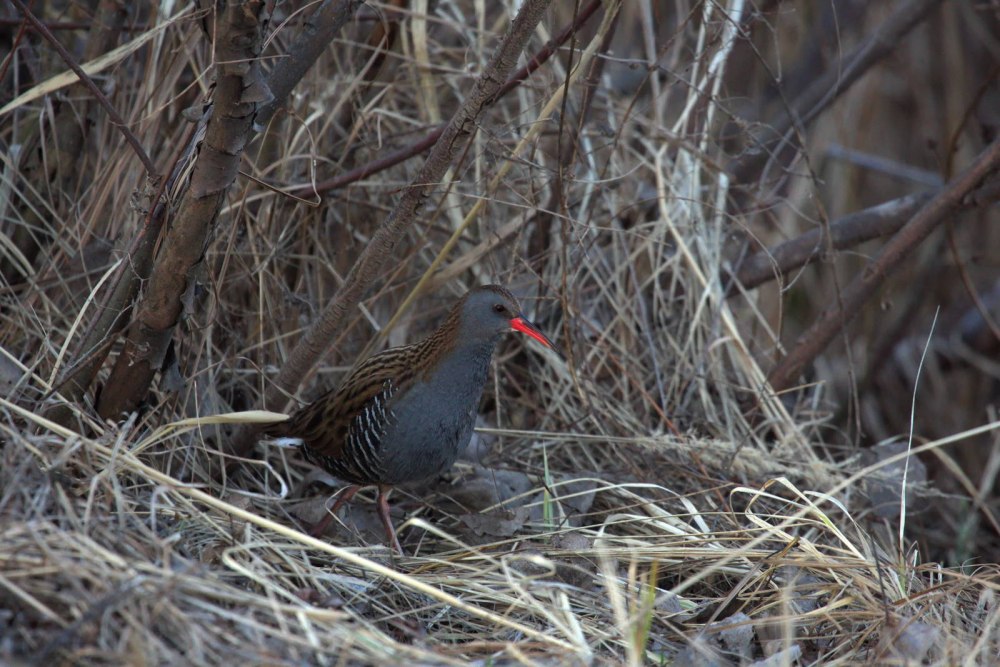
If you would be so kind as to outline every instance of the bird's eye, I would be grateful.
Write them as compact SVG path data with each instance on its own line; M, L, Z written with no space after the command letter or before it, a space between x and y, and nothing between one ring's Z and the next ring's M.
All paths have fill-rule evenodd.
M494 312L502 314L506 311L506 307L502 304L498 303L494 304L493 308Z

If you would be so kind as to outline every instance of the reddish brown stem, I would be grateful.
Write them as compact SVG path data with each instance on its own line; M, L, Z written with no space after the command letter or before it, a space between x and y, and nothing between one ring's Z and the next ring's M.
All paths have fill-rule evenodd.
M441 181L457 154L471 137L486 103L507 79L517 59L548 6L551 0L526 0L505 34L496 51L462 104L456 111L419 172L402 194L391 212L372 236L370 241L347 275L341 288L326 306L318 319L295 346L272 385L267 390L261 404L271 409L281 409L306 374L323 356L332 341L336 340L347 324L349 313L378 280L384 266L393 255L395 246L411 226L419 209L437 183ZM252 447L255 429L249 426L243 428L231 442L231 452L243 457Z
M445 130L445 125L441 125L417 142L338 176L318 183L314 186L310 184L292 187L288 190L292 193L314 192L318 194L324 194L361 180L373 174L380 172L428 150L439 140Z
M341 188L401 163L432 148L446 128L442 125L417 142L338 176L320 182L315 185L307 184L285 189L293 194L314 193L322 195ZM511 75L506 82L485 104L490 105L523 82L549 59L596 11L601 5L601 0L593 0L586 7L582 9L571 24L566 27L535 54L528 63Z

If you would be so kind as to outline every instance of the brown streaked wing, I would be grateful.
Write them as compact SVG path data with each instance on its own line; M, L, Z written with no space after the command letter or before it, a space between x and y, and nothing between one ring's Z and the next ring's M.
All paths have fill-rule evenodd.
M301 438L314 455L336 458L343 457L348 432L353 421L378 394L384 390L386 381L390 381L394 389L393 393L404 392L413 381L418 370L414 364L420 356L419 344L393 348L371 356L356 368L336 390L328 392L294 414L288 424L286 434Z

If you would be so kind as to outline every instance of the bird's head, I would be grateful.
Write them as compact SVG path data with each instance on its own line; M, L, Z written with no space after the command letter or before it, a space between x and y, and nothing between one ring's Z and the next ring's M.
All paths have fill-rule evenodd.
M471 289L456 306L458 319L459 335L463 340L492 340L509 331L518 331L531 337L550 349L556 349L552 341L524 316L516 297L503 287L496 285L488 285Z

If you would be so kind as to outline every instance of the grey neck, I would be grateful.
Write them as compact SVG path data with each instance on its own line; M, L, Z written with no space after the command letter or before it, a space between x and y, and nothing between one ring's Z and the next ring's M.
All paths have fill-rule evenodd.
M440 362L430 382L441 385L443 391L451 394L460 400L466 395L469 399L477 402L484 386L492 356L500 336L493 339L460 344L451 350Z

